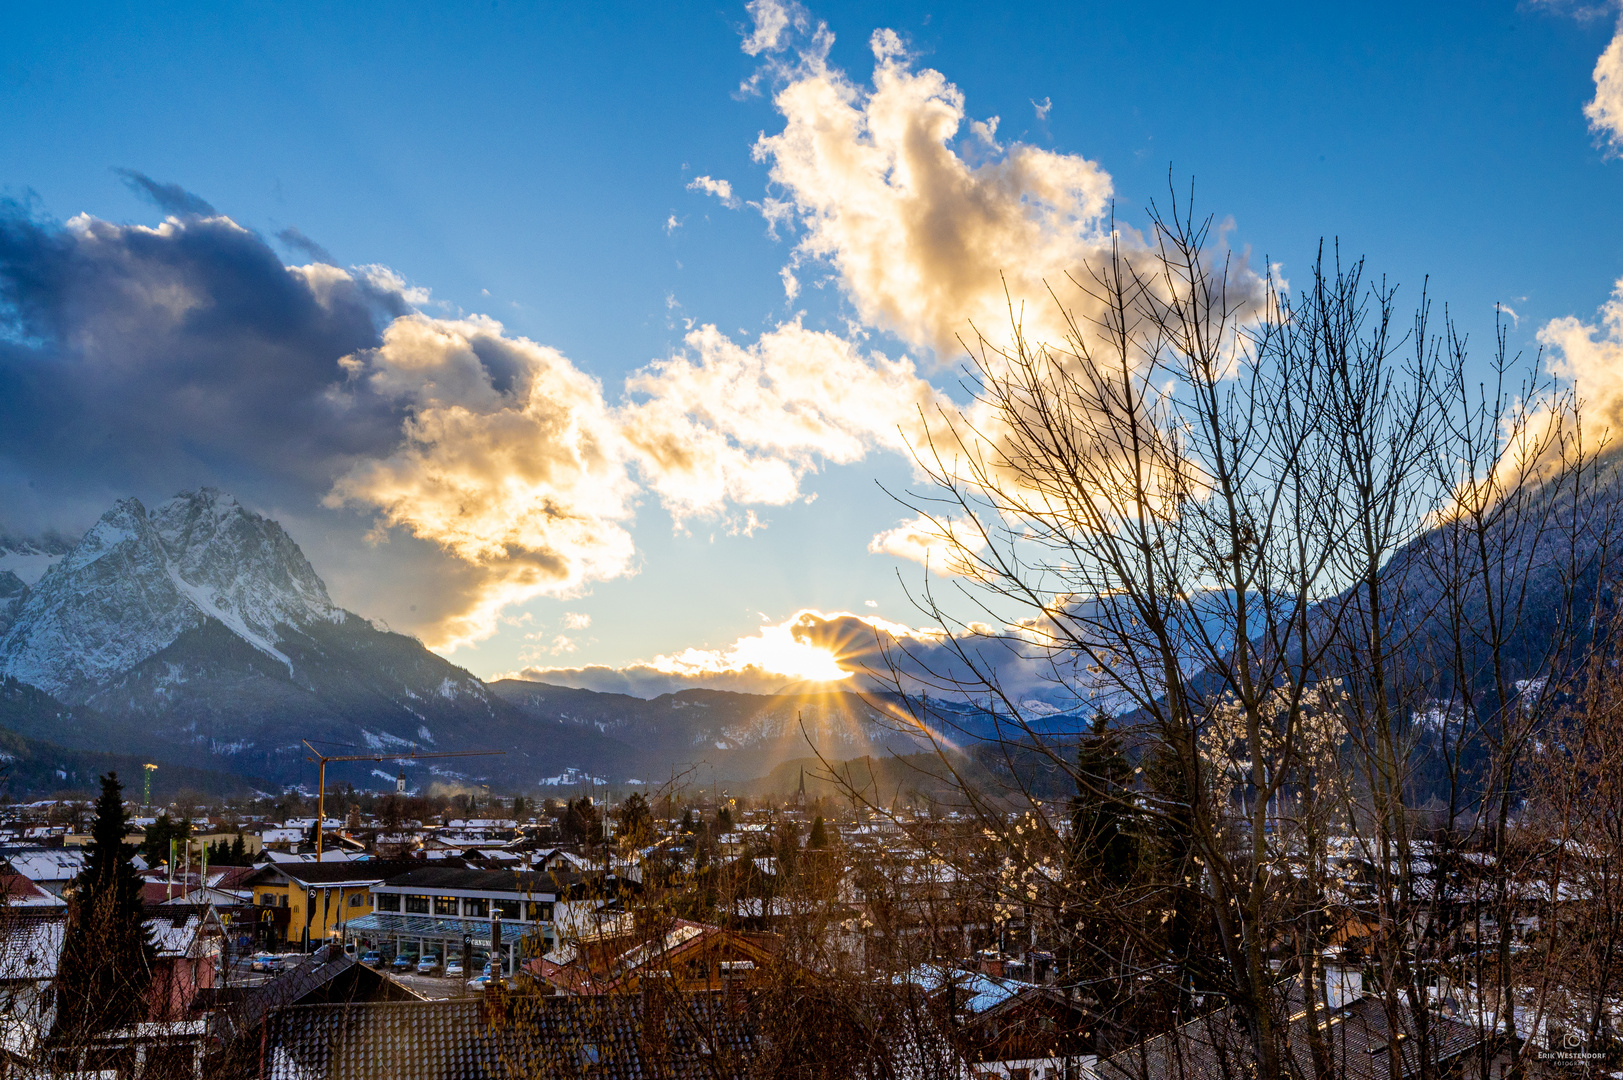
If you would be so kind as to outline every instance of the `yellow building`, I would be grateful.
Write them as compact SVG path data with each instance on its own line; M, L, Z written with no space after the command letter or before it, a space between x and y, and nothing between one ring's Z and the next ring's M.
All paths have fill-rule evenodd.
M372 913L371 888L406 868L398 864L374 860L337 862L275 862L262 867L243 882L241 888L252 888L254 906L259 913L256 935L261 946L286 949L309 947L341 937L345 922Z

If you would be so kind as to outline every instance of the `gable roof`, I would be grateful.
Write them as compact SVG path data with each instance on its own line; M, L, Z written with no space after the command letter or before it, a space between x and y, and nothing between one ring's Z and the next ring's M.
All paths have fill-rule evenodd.
M350 1080L501 1080L513 1075L629 1080L657 1077L673 1080L719 1080L746 1075L756 1047L752 1026L719 995L631 995L587 998L527 996L509 999L456 999L445 1001L299 1006L274 1011L265 1025L263 1076L270 1080L300 1080L314 1076L340 1076Z
M0 928L0 982L47 980L55 978L66 933L65 917L30 917L7 920L8 924Z
M676 918L661 937L645 940L630 935L591 943L569 943L553 953L529 962L525 968L564 993L585 995L611 993L636 988L638 979L651 971L669 971L677 963L716 948L726 948L762 965L774 959L782 943L776 935L740 932Z
M336 946L323 946L299 964L258 987L248 988L225 1020L238 1031L257 1026L273 1010L299 1005L388 1001L422 1001L422 997L403 985L360 963Z
M0 905L9 908L37 908L58 909L66 907L66 901L40 888L27 878L19 874L7 873L0 873Z

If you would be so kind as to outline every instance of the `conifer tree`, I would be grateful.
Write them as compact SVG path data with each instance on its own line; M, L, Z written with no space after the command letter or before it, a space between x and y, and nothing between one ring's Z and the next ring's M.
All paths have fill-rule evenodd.
M827 836L823 817L819 814L814 819L808 839L808 847L814 849L822 849L827 847Z
M133 862L135 847L124 842L128 821L116 772L101 777L102 790L91 831L92 843L84 869L74 881L70 897L66 935L56 983L58 1003L56 1030L59 1036L82 1037L142 1020L155 953L142 920L141 880Z

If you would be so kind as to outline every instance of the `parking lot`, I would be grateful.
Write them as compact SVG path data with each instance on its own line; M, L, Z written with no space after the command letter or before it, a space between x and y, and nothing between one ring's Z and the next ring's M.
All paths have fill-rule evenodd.
M431 1000L442 1000L460 996L468 996L479 992L461 978L447 978L441 975L418 974L415 970L400 973L387 963L376 966L378 970L420 995ZM249 956L233 956L226 979L226 985L237 987L251 987L260 985L302 962L306 957L298 952L279 955L283 966L281 970L253 971ZM479 974L477 967L473 974Z

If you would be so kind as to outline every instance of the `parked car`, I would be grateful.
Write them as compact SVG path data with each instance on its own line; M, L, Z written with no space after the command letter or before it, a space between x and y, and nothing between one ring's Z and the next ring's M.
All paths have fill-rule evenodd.
M393 960L392 967L397 971L408 971L415 967L417 962L417 958L414 954L406 953L401 953Z
M276 954L260 953L250 957L250 970L256 972L270 972L282 970L285 965L282 957Z
M460 978L465 974L463 961L459 958L452 958L445 964L444 971L444 975L449 978Z
M382 962L381 953L375 950L364 953L360 958L360 963L371 966L380 966Z
M430 974L440 967L440 958L434 954L427 954L416 964L416 969L419 974Z

